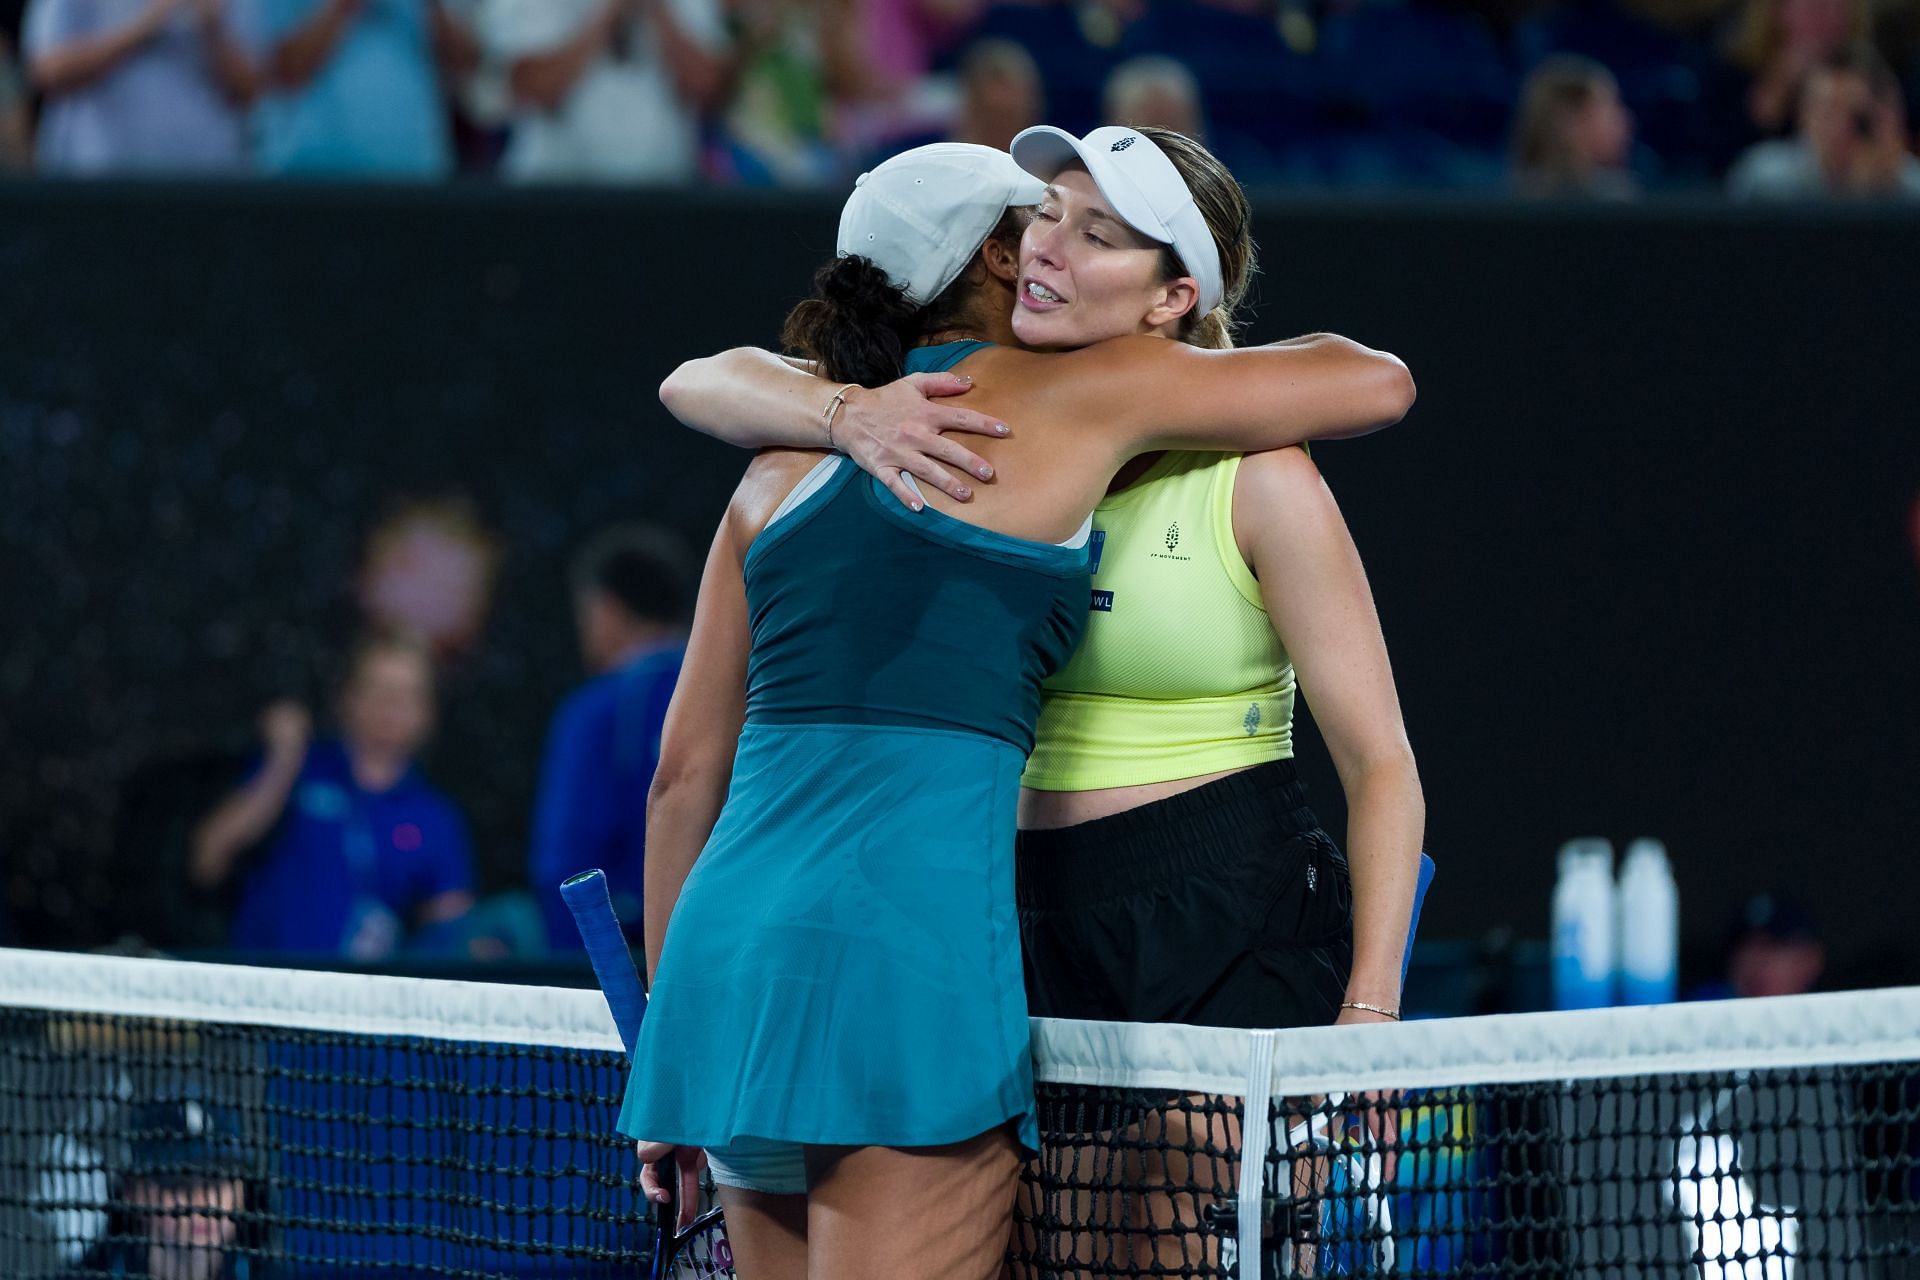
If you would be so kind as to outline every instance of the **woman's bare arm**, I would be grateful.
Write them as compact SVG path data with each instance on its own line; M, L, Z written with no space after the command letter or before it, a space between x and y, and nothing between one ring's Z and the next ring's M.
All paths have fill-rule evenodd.
M226 881L240 855L267 834L280 819L304 765L312 729L309 713L297 702L282 699L264 710L259 721L265 749L261 766L254 777L223 799L195 828L191 835L188 876L195 889L210 890Z
M240 108L250 106L265 89L267 68L237 38L226 22L224 8L220 0L200 0L199 20L212 71L223 92L231 103Z
M1280 343L1227 350L1207 350L1164 338L1147 336L1120 337L1056 357L1059 363L1041 383L1055 411L1071 408L1076 422L1108 434L1124 457L1170 448L1215 449L1254 453L1309 441L1366 434L1398 422L1412 406L1417 391L1406 365L1394 356L1334 334L1313 334Z
M1416 388L1399 358L1336 335L1317 334L1259 347L1212 352L1160 337L1132 336L1054 357L1035 385L1049 416L1105 433L1120 460L1156 449L1182 447L1258 452L1311 440L1368 433L1399 421L1412 405ZM853 388L835 421L834 442L916 511L921 504L902 477L909 473L962 502L972 498L970 483L947 468L989 481L993 473L986 461L944 435L952 430L1004 436L1005 424L995 417L936 402L931 397L962 394L972 381L953 375L921 374L872 390ZM824 447L824 411L837 388L800 363L757 348L739 348L681 365L661 386L662 403L684 424L742 447Z
M294 27L277 43L270 57L271 78L280 85L291 88L302 88L322 71L333 57L339 44L365 8L367 0L323 0L307 18Z
M584 75L611 45L625 12L621 0L605 0L572 35L555 47L514 59L509 69L509 87L515 102L546 112L557 111Z
M659 395L664 406L683 424L733 445L749 448L840 448L860 467L883 480L901 501L917 511L922 503L901 477L908 473L963 502L972 497L969 481L955 472L990 481L993 471L983 459L943 433L956 431L1003 437L1009 429L998 419L949 402L972 387L971 378L947 373L914 374L880 388L851 387L835 417L832 447L825 436L825 409L840 386L814 374L809 364L755 348L738 348L682 364L661 385Z
M720 525L706 561L685 658L664 723L659 761L649 790L644 865L644 939L647 983L657 970L669 920L683 884L719 816L729 784L736 745L744 720L749 631L742 571L745 545L736 537L736 514L731 507Z
M81 89L110 72L134 54L165 26L177 5L177 0L152 0L121 25L67 41L32 58L27 69L32 86L44 94L56 95Z
M1349 816L1346 847L1354 886L1354 949L1346 999L1399 1009L1402 968L1424 828L1424 797L1406 733L1382 633L1360 557L1332 495L1305 452L1289 448L1242 461L1234 495L1234 526L1244 554L1257 575L1265 605L1291 657L1343 785ZM1342 1021L1369 1021L1373 1016L1348 1009Z

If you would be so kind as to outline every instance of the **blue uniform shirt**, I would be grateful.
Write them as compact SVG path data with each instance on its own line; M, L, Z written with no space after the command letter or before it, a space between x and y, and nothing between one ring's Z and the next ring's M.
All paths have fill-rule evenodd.
M618 915L630 939L640 934L647 793L658 762L662 727L685 651L677 646L647 651L580 687L563 703L553 718L545 753L535 811L530 878L546 919L550 945L557 949L579 949L578 930L558 893L558 884L576 872L597 867L605 871Z
M427 782L416 765L384 793L367 792L355 782L345 749L337 740L320 740L309 749L291 795L279 835L245 882L230 941L239 949L336 953L369 960L394 951L418 907L442 893L473 888L471 847L465 823L454 803Z

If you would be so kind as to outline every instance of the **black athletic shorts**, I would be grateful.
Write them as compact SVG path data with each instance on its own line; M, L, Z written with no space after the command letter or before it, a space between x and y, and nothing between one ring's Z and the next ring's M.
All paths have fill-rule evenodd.
M1289 760L1255 767L1161 801L1068 828L1019 833L1017 887L1029 1008L1035 1016L1257 1028L1328 1024L1337 1017L1352 961L1351 883L1345 859L1314 818Z

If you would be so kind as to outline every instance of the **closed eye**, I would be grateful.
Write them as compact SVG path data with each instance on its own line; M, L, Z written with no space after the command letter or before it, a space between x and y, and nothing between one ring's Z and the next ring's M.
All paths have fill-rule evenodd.
M1085 238L1094 245L1101 247L1111 247L1108 242L1095 233L1089 231L1084 233Z

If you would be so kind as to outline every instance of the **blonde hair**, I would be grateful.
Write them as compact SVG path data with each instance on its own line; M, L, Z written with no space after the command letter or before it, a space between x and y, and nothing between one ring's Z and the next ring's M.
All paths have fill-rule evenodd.
M1243 303L1257 268L1257 253L1251 230L1251 208L1245 192L1229 170L1204 145L1176 131L1148 126L1136 131L1149 138L1174 164L1207 223L1219 256L1223 288L1221 303L1203 315L1191 312L1182 320L1179 339L1197 347L1220 350L1232 348L1237 310ZM1190 274L1171 247L1162 249L1164 278L1169 280Z
M1613 75L1601 63L1575 55L1558 55L1545 60L1527 77L1516 118L1511 151L1516 181L1531 190L1549 192L1578 187L1587 176L1578 165L1569 140L1568 124L1606 89L1617 91Z

